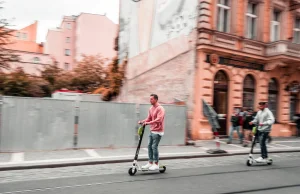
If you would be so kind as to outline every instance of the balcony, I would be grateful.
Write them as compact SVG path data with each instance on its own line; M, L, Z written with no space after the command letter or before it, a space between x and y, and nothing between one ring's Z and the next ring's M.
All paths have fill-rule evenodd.
M291 43L288 41L276 41L278 42L274 42L267 44L266 52L266 56L267 56L286 55L291 57L295 57L300 59L300 44L297 44Z
M292 58L298 62L300 59L300 44L291 43L291 41L285 40L278 41L269 43L265 43L265 42L248 39L244 37L234 35L234 34L225 33L217 31L205 29L200 29L198 37L198 45L208 45L215 46L215 50L221 49L225 49L235 51L241 51L246 54L250 54L255 55L261 57L275 57L280 55L288 58Z
M244 38L244 37L233 35L234 34L225 33L217 31L211 31L210 33L208 32L200 32L199 38L198 41L199 44L203 43L207 44L211 44L211 45L224 48L239 51L243 51L241 52L257 55L262 57L266 54L265 53L266 44L262 42L254 40ZM209 33L211 38L207 40L206 39L204 43L204 33Z

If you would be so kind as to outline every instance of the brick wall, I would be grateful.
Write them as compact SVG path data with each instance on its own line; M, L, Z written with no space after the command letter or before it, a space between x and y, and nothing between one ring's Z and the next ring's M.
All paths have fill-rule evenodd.
M192 121L192 114L194 102L193 103L194 89L195 58L195 48L181 54L170 60L150 70L146 71L138 76L132 79L125 81L121 91L121 94L116 101L130 102L137 103L149 103L149 97L151 93L156 93L159 97L159 102L166 103L174 102L174 98L184 101L187 106L187 114L188 116L187 129L191 129L190 124Z
M176 98L183 100L186 100L190 93L192 87L193 89L193 80L194 54L194 50L191 50L178 56L165 63L161 64L154 68L145 72L134 78L126 81L122 90L122 101L134 102L145 103L149 103L149 95L152 93L156 93L159 97L160 101L165 102L172 102Z

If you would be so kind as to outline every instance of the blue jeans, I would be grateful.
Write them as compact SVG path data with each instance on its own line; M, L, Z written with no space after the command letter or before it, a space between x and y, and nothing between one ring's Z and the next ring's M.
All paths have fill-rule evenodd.
M237 131L239 137L242 142L242 138L243 138L241 133L240 132L240 126L235 126L237 127L231 126L229 138L229 142L233 141L232 140L233 132L236 131Z
M158 162L159 160L159 158L158 145L161 139L161 136L159 134L155 134L150 132L149 139L148 148L148 152L149 162Z
M261 150L261 157L265 159L266 158L268 158L268 155L266 143L266 139L268 138L269 132L259 132L258 135L259 135L259 139Z

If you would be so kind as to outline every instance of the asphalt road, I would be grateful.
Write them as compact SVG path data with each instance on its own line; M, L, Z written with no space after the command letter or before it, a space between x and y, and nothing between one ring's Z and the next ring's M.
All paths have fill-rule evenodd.
M129 164L114 164L47 169L16 171L8 171L0 174L0 194L17 194L24 193L29 194L33 193L50 194L79 194L95 193L112 194L119 193L126 194L141 193L145 194L162 193L173 193L171 194L191 193L281 193L298 194L300 187L300 153L290 153L288 154L278 154L273 156L274 162L273 166L257 166L247 167L245 164L245 156L240 156L213 158L206 158L181 160L163 161L168 167L167 171L163 174L157 173L144 173L138 172L133 178L127 174Z

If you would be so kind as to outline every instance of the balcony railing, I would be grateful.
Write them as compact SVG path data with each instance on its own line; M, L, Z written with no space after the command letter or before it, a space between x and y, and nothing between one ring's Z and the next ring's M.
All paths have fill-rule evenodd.
M276 42L275 42L267 44L266 53L267 56L285 55L291 56L294 57L300 58L300 44L297 44L291 43L288 41L278 41Z

